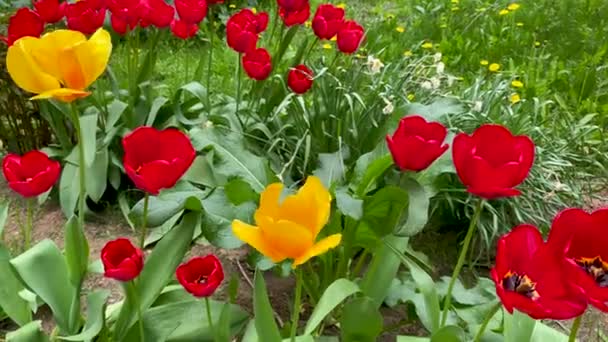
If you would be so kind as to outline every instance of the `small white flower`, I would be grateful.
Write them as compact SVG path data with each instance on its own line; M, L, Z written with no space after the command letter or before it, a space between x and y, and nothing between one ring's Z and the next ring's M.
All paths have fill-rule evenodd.
M379 59L375 58L372 56L368 56L367 63L368 66L372 74L376 74L379 73L384 66L384 64Z
M433 89L437 89L441 86L441 82L440 78L434 76L434 77L431 78L430 81L432 88Z
M391 101L386 98L383 97L382 99L383 99L386 105L382 110L385 115L387 115L391 114L394 110L394 106Z
M483 103L481 102L483 101L476 101L475 100L474 105L472 109L477 112L481 112Z
M442 62L438 62L436 65L436 70L437 74L443 74L445 70L445 64Z
M431 90L433 87L432 83L429 81L423 81L421 84L421 86L422 88L427 90Z
M442 58L442 53L440 52L436 52L438 53L434 54L433 58L435 63L436 63L440 62Z

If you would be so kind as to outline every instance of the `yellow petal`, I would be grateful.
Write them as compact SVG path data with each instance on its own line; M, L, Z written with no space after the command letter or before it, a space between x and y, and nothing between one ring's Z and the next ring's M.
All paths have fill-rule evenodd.
M62 65L66 62L63 58L64 49L71 49L75 46L86 42L86 36L79 31L65 30L55 30L44 35L39 39L39 43L36 50L33 54L34 58L40 67L47 73L52 75L57 79L63 81Z
M8 50L6 59L7 69L14 82L21 88L29 92L38 94L50 90L55 89L60 87L59 81L51 75L42 70L41 68L32 56L32 52L38 47L38 39L31 37L25 37L16 41Z
M91 85L105 70L109 61L112 49L111 36L106 30L100 28L92 35L88 42L74 46L74 49L84 77L85 84L85 88Z
M81 65L76 51L76 47L69 46L61 50L60 55L60 68L62 76L62 80L64 85L69 88L84 90L87 86L84 72ZM87 46L84 42L76 46Z
M306 181L305 185L299 191L304 194L310 194L314 198L316 211L316 216L315 229L312 234L316 238L321 229L326 225L329 219L331 208L331 195L317 176L309 176Z
M341 241L341 234L335 234L325 238L321 240L315 244L301 256L295 259L292 268L294 268L306 262L310 259L316 256L323 254L329 250L339 245Z
M259 208L255 211L255 219L257 224L259 225L258 216L265 216L273 218L278 220L279 212L279 201L283 187L283 183L275 183L268 185L261 195Z
M248 244L254 248L259 252L269 258L275 263L283 261L286 257L281 255L277 253L267 244L262 235L262 231L258 227L247 224L239 220L234 220L232 223L232 230L235 235L241 240Z
M274 251L279 255L294 259L299 256L305 253L308 249L312 247L314 240L312 235L308 229L294 222L284 220L278 221L273 221L269 218L262 217L262 221L259 225L264 242Z
M80 98L88 97L91 93L90 92L76 89L64 88L56 88L39 94L29 99L36 100L53 98L63 102L67 102L68 103Z

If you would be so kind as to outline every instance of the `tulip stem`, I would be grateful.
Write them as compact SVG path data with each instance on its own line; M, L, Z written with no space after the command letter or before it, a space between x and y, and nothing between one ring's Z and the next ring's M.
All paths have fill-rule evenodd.
M207 105L207 109L210 114L211 110L211 102L210 98L211 80L212 63L213 53L213 41L214 41L213 37L215 33L214 26L214 20L211 7L209 7L208 12L209 39L209 49L206 80L207 93L206 95Z
M214 336L214 341L215 339L215 332L213 322L210 305L209 298L205 296L204 301L205 301L206 313L210 331L211 331Z
M72 119L76 132L78 140L79 164L79 181L78 220L80 228L84 231L85 223L85 218L86 192L86 167L84 145L84 138L82 134L79 117L78 108L73 102L71 106L72 112Z
M128 291L127 292L127 296L129 296L133 304L137 307L138 323L140 338L140 342L145 342L145 334L144 327L142 310L140 302L137 293L136 285L134 280L127 282Z
M23 240L24 238L23 251L27 251L30 247L31 239L31 234L33 226L33 204L34 199L27 199L26 202L26 223L23 230Z
M571 342L575 342L577 337L578 331L580 327L583 315L579 315L574 321L572 326L568 341Z
M290 338L290 342L295 342L296 334L298 326L300 310L301 299L302 289L302 283L303 281L302 276L302 272L299 268L295 270L296 280L296 286L294 303L293 307L291 327Z
M443 327L446 323L449 311L450 311L452 297L451 294L456 281L461 271L464 264L473 235L483 207L484 201L480 199L477 204L466 235L464 240L462 249L447 289L446 296L444 303L440 327Z
M140 248L143 250L145 246L145 240L147 232L147 221L149 202L149 195L146 191L144 198L143 212L141 232L140 239Z
M235 114L241 126L241 129L244 129L244 125L240 117L239 112L240 101L241 93L241 73L242 75L241 68L241 61L242 55L240 52L238 55L236 71L237 75L236 74L237 80L236 95Z
M495 315L497 311L501 308L502 305L500 301L499 301L492 307L486 316L475 336L473 342L477 342L480 341L482 336L491 320Z

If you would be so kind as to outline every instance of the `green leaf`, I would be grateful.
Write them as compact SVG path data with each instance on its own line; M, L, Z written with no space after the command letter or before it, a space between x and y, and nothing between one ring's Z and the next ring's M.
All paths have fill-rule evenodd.
M496 298L495 285L491 279L481 277L477 279L477 284L473 287L469 289L465 288L460 280L457 279L452 290L452 298L458 303L466 305L478 305L487 303L494 300ZM450 277L444 276L437 284L438 295L445 296L450 279Z
M430 338L426 337L406 336L397 336L396 342L430 342Z
M203 205L205 212L203 219L203 227L202 232L204 237L212 244L217 247L230 249L242 246L243 242L234 235L232 231L232 222L235 218L245 222L249 222L256 208L255 204L251 202L246 202L238 206L232 205L225 193L222 189L218 188L213 191L210 196L202 200Z
M353 198L350 194L348 194L346 189L340 189L335 192L336 199L336 203L338 208L344 215L349 216L355 220L359 220L363 215L363 200Z
M536 322L530 342L544 342L548 341L555 342L564 342L568 341L568 336L559 331L540 322Z
M355 342L375 342L382 331L383 325L383 318L373 300L367 297L359 297L351 300L345 304L342 311L342 315L340 319L341 337L341 341L348 342L352 341Z
M200 110L196 111L192 110L191 112L195 112L195 117L192 119L188 118L184 112L186 108L186 112L190 112L191 107L190 103L193 102L198 105L206 102L206 98L207 90L205 86L198 82L191 82L184 85L178 89L173 98L173 110L175 117L181 124L189 126L194 126L202 124L206 118L206 117L202 115ZM190 102L187 98L188 93L196 98Z
M48 337L44 333L42 329L42 321L39 320L31 322L17 330L12 332L9 332L6 336L6 342L45 342L49 341Z
M408 113L416 113L416 114L424 117L428 121L440 121L445 115L450 114L455 114L462 113L464 109L463 105L457 101L453 99L447 98L440 98L440 99L428 105L423 104L419 103L411 103L408 108ZM397 118L401 120L401 117Z
M94 161L90 168L88 167L85 179L86 181L86 191L89 197L96 203L100 200L105 191L107 186L109 157L108 150L106 147L101 150L96 152Z
M87 341L91 340L99 334L105 323L105 313L106 301L110 294L110 292L106 290L98 290L87 295L87 319L82 332L76 335L61 337L58 338L69 341Z
M147 126L154 126L154 122L160 109L168 102L167 98L161 96L154 99L149 113L147 118L146 125Z
M204 156L197 156L191 166L183 177L184 180L197 184L210 187L216 187L223 183L218 180L213 167L212 163L212 159L213 153L209 153Z
M424 228L428 221L428 214L430 202L430 198L422 185L412 178L409 177L401 179L400 185L407 191L408 197L407 221L402 225L397 227L393 234L400 236L413 236L419 233Z
M199 151L205 149L212 148L215 152L214 170L218 174L222 174L227 178L238 177L249 183L253 190L260 193L269 182L266 165L266 159L261 157L257 156L245 149L243 139L239 134L222 131L215 127L210 127L206 128L194 128L189 132L194 146Z
M95 114L80 116L80 124L82 139L84 141L78 142L84 144L84 159L86 167L89 168L92 166L95 159L96 145L96 132L97 126L98 114L96 111Z
M224 186L224 190L230 202L236 205L239 205L245 202L256 201L259 197L257 193L253 190L249 184L243 180L239 178L235 178L230 181Z
M9 212L9 208L10 204L8 201L0 204L0 244L3 235Z
M70 326L71 317L71 304L76 290L73 286L68 277L69 273L66 262L61 252L51 240L45 239L27 251L20 255L10 261L13 266L21 278L29 288L39 296L51 309L54 317L62 332L67 333L75 333L78 326Z
M172 277L176 268L182 260L190 245L195 228L200 222L200 213L196 212L190 212L185 214L181 222L159 241L146 261L144 269L138 278L138 293L142 310L149 308L161 292L167 283ZM125 302L122 306L118 319L114 327L116 337L119 341L124 339L130 327L136 322L137 318L136 310L131 303Z
M314 331L330 312L333 310L348 297L360 291L359 286L355 283L347 279L342 278L336 280L330 285L327 288L316 305L305 327L305 334L312 334Z
M71 217L77 204L79 195L79 176L78 167L70 163L66 163L63 169L60 180L60 187L59 192L60 204L63 212L66 217Z
M256 331L261 341L273 342L282 340L278 327L274 319L273 312L268 296L265 282L263 276L263 272L256 270L254 278L254 290L253 305Z
M107 133L113 128L120 118L125 110L128 106L127 104L117 99L115 99L107 105L108 112L108 116L105 129Z
M375 149L360 156L355 165L353 176L350 187L358 196L362 197L372 190L378 178L380 178L393 164L393 160L390 154L387 153L386 143L383 141L377 145Z
M156 242L168 233L175 225L182 216L184 211L182 210L170 218L166 221L159 227L151 228L148 236L147 236L144 244L147 246Z
M333 153L322 153L318 155L319 161L319 167L312 173L319 178L327 188L331 188L332 184L343 179L346 170L343 161L345 157L343 149Z
M466 335L464 330L458 326L450 325L442 328L435 332L431 337L431 342L466 342ZM523 341L525 340L520 340Z
M503 309L504 315L504 332L505 342L511 342L530 341L537 321L533 319L527 315L516 310L513 311L513 314L510 314Z
M72 215L66 223L64 227L65 249L65 259L67 264L71 283L76 287L80 287L83 279L87 271L88 267L89 245L83 230L84 227L80 227L76 216Z
M0 308L16 323L21 326L26 324L32 320L31 313L28 302L18 295L20 291L24 290L24 287L22 283L15 273L9 262L11 258L9 252L4 245L0 243L0 273L2 276L2 281L0 281Z
M407 192L396 186L387 186L382 188L372 195L367 197L364 202L364 214L363 219L376 234L381 237L388 235L395 229L395 227L401 220L409 201Z

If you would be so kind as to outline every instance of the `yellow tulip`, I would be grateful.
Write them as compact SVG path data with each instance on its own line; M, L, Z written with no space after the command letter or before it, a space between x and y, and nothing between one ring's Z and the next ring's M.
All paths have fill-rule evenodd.
M289 258L294 260L292 267L295 268L316 256L320 255L337 246L341 240L341 234L334 234L316 242L318 234L328 221L331 207L331 195L316 176L310 176L296 194L287 196L280 204L280 199L284 184L275 183L268 186L261 195L259 208L255 212L254 218L257 226L250 225L235 219L232 224L232 230L237 237L250 245L261 253L277 263Z
M7 69L14 82L21 88L29 92L39 94L30 99L47 99L52 98L66 102L70 102L76 99L88 96L91 93L85 90L105 71L112 50L111 37L107 31L100 29L88 39L80 32L69 30L55 30L44 35L40 38L24 37L16 41L8 50L6 58Z

